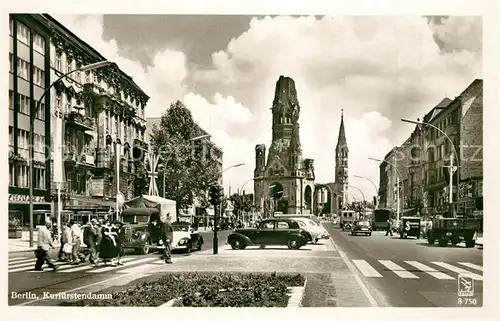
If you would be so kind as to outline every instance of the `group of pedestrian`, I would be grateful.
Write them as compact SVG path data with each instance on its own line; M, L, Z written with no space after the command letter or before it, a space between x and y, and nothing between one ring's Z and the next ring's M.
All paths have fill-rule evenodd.
M62 225L61 244L58 256L59 261L65 261L71 264L79 264L84 261L88 257L89 261L97 267L101 261L107 266L109 262L113 266L122 265L120 258L122 252L120 234L121 222L116 221L112 223L109 219L103 220L92 219L83 229L83 234L80 227L75 221L71 220L67 223ZM83 254L81 250L82 241L87 247L87 255Z
M122 242L120 230L123 223L116 221L112 223L109 219L103 220L92 219L84 228L83 235L79 225L73 219L61 225L61 230L60 247L58 255L59 261L65 261L71 264L79 264L84 261L88 255L89 261L97 267L101 261L107 266L109 262L113 266L124 265L120 260L122 254L122 250L121 246ZM50 248L54 248L54 242L50 230L52 226L50 220L38 229L38 248L34 251L37 259L35 267L35 271L43 271L43 264L45 263L55 271L57 267L50 259L48 252ZM171 256L171 249L173 238L173 229L170 214L168 213L161 217L161 237L164 248L163 255L165 263L172 263ZM88 250L87 256L81 253L81 245L82 241L87 246Z

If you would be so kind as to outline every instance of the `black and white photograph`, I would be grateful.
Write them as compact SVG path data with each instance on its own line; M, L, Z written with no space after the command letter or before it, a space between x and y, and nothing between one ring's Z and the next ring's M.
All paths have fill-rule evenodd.
M483 85L489 86L484 73L484 21L481 15L304 15L264 14L144 14L9 13L9 107L4 119L8 132L8 203L8 306L81 307L145 307L334 308L461 308L483 308L489 292L484 289L487 254L498 250L498 244L486 244L485 232L496 234L490 218L497 211L490 206L483 210L485 185L483 164L486 112Z

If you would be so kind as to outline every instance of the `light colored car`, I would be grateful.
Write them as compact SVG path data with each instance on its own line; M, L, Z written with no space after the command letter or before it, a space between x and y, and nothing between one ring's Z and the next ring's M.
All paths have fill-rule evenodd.
M311 236L314 243L317 243L320 239L329 238L329 235L327 231L319 224L310 219L306 218L294 218L299 224L300 227L310 233Z

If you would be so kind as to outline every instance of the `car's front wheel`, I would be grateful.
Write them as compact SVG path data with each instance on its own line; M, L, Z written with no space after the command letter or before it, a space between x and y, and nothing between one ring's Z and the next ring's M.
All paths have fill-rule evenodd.
M289 249L293 249L297 250L300 249L301 245L302 244L298 241L300 240L295 239L291 239L289 240L287 245Z
M148 240L147 243L146 241L140 249L139 247L139 250L140 254L145 255L147 255L148 254L150 250L150 245Z
M237 240L233 240L230 244L233 250L238 250L247 248L246 247L246 246L241 240L235 239Z

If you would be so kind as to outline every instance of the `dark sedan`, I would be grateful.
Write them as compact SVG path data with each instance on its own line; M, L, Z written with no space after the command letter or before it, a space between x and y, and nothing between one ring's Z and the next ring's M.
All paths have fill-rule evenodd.
M352 229L351 234L352 235L362 234L366 235L371 236L372 232L372 228L370 222L366 221L362 221L355 223Z
M272 219L267 219L260 222L257 228L245 228L237 229L228 236L227 244L230 244L233 249L244 249L248 246L259 245L257 246L274 245L287 245L289 249L298 249L306 244L311 238L310 234L301 228L296 221L288 219L276 218Z

